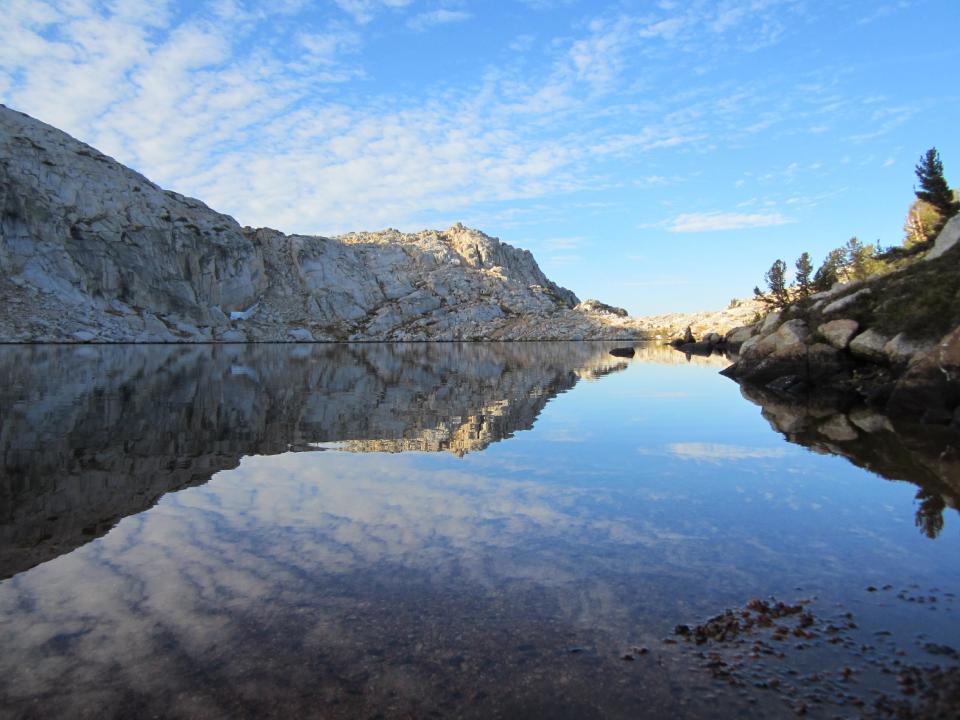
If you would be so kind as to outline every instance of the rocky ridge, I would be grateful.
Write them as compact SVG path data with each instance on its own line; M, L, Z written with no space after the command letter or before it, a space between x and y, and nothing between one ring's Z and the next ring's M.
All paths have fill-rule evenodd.
M670 313L654 316L648 316L640 319L646 332L654 339L668 341L683 337L689 327L694 337L700 339L712 333L722 335L735 328L750 324L765 313L766 309L763 303L753 298L732 300L726 308L716 311L702 311L690 313Z
M739 359L724 373L742 382L763 387L767 391L795 397L831 395L838 404L854 398L893 417L913 417L927 423L951 425L960 429L960 215L945 225L932 250L921 261L884 276L858 283L841 284L765 316L764 320L729 331L724 338L727 348L739 348Z
M196 200L161 188L143 176L59 130L0 105L0 342L239 342L250 341L630 339L644 336L642 325L617 308L595 301L583 302L544 275L530 253L458 224L444 231L355 233L333 238L285 234L269 228L247 228Z

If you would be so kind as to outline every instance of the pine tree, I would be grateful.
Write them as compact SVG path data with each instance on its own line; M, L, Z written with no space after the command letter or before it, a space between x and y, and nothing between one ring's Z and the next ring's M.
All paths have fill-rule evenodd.
M813 268L809 253L803 252L797 260L795 265L796 271L796 286L799 297L804 298L811 294Z
M943 166L936 148L932 147L920 158L920 162L915 166L915 171L920 183L921 190L915 191L916 197L929 203L935 208L947 219L960 212L960 204L953 199L953 194L945 178Z
M786 264L778 258L764 276L769 292L765 293L761 292L758 288L754 287L754 293L756 297L772 307L781 308L786 306L789 302L789 297L786 286L785 274L786 270Z
M872 253L872 247L863 245L856 237L852 237L848 241L844 248L847 254L847 266L850 276L854 280L864 280L868 277L867 261Z
M841 275L845 270L847 265L846 252L842 247L829 252L823 263L814 275L813 286L815 290L820 291L828 290L841 279Z

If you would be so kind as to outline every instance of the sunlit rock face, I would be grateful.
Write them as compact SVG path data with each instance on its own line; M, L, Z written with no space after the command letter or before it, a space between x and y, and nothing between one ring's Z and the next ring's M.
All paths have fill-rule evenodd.
M789 441L806 447L817 453L838 455L888 480L907 481L918 486L915 523L924 534L934 538L943 527L943 512L948 507L960 510L960 455L955 434L951 429L894 420L876 410L841 397L795 400L746 384L740 386L743 397L760 406L765 419Z
M0 105L0 340L8 342L199 342L372 340L541 339L631 338L643 335L637 322L586 303L545 277L530 253L458 224L444 231L355 233L336 238L284 234L275 230L243 228L233 218L213 211L201 202L158 187L143 176L60 131Z
M206 482L215 472L236 467L244 456L323 450L327 443L353 452L448 451L461 456L530 428L546 403L578 382L626 367L598 345L470 344L411 344L214 346L45 346L0 348L0 399L7 410L0 426L0 578L70 550L108 531L119 519L152 506L166 492Z

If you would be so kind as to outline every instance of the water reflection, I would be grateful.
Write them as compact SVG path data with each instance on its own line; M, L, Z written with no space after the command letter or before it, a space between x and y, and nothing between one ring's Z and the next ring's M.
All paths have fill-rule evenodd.
M609 344L514 344L0 349L3 469L0 552L8 578L0 583L0 717L575 717L772 717L783 713L775 698L749 697L716 685L660 640L675 624L760 595L808 591L837 602L870 583L932 583L960 595L960 583L945 572L957 543L938 554L953 532L932 544L899 523L906 495L834 457L810 454L783 442L721 376L716 358L686 358L669 348L641 347L631 360L609 356ZM945 599L939 608L902 625L960 645ZM629 664L621 656L634 643L652 649Z
M762 408L762 414L774 430L783 434L790 441L818 453L842 456L852 463L888 480L909 482L917 486L915 524L922 533L932 539L939 535L944 525L943 514L947 508L960 509L960 436L949 428L896 421L868 407L844 403L842 398L817 398L791 399L754 386L741 385L742 396Z
M166 492L206 483L215 472L236 467L244 456L322 449L328 442L353 452L446 451L461 456L530 428L546 403L584 378L591 380L627 367L625 362L608 355L606 345L583 343L183 346L0 347L0 452L0 579L19 572L104 534L122 517L148 509Z

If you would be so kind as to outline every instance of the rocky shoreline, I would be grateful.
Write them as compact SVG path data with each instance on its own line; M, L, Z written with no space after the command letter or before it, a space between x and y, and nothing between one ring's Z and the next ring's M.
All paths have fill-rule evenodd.
M838 402L853 398L892 417L904 417L960 429L960 216L948 222L925 259L893 273L864 282L839 285L767 315L762 321L730 331L716 345L737 354L724 374L744 384L762 388L766 392L794 398L833 397Z

